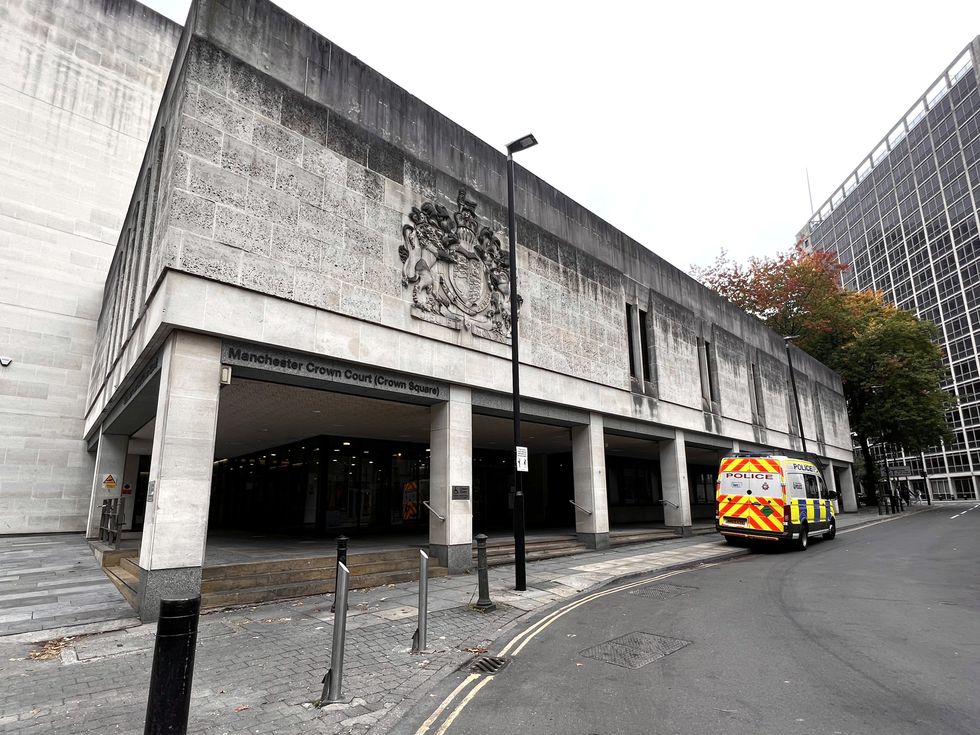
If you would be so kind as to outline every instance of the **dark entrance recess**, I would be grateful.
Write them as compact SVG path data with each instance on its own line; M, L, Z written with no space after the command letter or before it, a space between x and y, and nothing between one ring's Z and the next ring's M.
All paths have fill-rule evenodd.
M428 448L419 444L378 440L320 436L238 457L218 460L214 464L209 524L212 528L334 535L341 531L368 530L372 532L392 531L405 532L427 528L428 516L421 503L429 498L428 485L429 469Z

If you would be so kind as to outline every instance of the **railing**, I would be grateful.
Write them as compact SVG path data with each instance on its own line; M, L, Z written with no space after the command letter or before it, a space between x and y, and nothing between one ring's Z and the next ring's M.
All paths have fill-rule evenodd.
M575 507L590 516L594 513L593 512L583 507L572 500L568 501Z
M680 509L679 505L670 501L666 499L662 499L658 502L665 505L670 505L676 509Z
M429 512L436 516L439 520L445 522L446 518L432 508L428 501L423 500L422 505L427 508Z
M113 548L117 547L125 515L125 499L107 499L102 502L99 530L99 540L108 544Z

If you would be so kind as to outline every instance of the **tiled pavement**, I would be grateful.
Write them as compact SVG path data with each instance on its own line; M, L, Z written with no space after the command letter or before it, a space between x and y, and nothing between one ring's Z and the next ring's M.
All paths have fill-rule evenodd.
M102 571L81 533L0 537L0 636L31 631L47 630L93 622L126 619L135 622L133 610Z
M528 564L528 591L513 591L513 566L490 568L491 596L499 608L491 613L476 613L477 581L475 574L429 580L428 652L410 654L411 638L416 626L417 584L411 583L352 592L342 690L352 703L317 709L310 703L320 695L322 677L329 665L332 630L329 595L205 614L201 619L190 719L191 733L384 733L409 707L481 649L489 647L508 628L526 625L526 617L556 602L625 575L645 573L748 553L710 536L630 546ZM142 733L155 627L147 625L63 641L64 648L45 661L30 657L39 647L21 640L23 635L0 639L0 731L12 733ZM872 511L840 517L840 528L879 520Z

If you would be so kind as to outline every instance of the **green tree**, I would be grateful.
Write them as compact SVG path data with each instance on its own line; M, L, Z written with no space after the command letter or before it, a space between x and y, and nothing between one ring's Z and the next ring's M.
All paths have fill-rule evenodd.
M711 266L691 269L695 278L767 324L771 329L785 336L798 335L797 345L841 375L851 428L863 454L865 492L873 500L876 496L876 472L869 446L876 443L888 443L916 453L949 437L945 414L953 406L953 398L939 387L945 372L935 326L885 302L880 292L848 292L839 285L845 267L827 252L813 252L799 246L770 258L753 258L744 264L735 262L723 251Z

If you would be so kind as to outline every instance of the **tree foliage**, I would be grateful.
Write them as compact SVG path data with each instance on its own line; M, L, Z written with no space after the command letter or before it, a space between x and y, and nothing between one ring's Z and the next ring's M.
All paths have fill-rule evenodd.
M830 252L811 251L799 246L770 258L752 258L745 264L734 261L723 250L712 266L691 269L694 277L784 336L796 335L795 344L840 374L842 379L851 428L864 454L866 471L865 492L874 497L874 463L869 452L871 443L889 443L917 453L949 437L945 416L954 399L939 387L945 372L935 326L884 301L882 294L873 291L853 292L841 288L841 276L846 268Z

